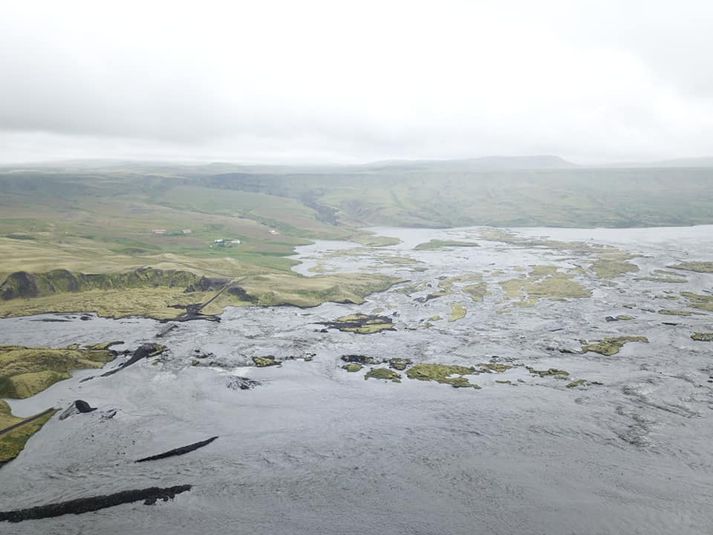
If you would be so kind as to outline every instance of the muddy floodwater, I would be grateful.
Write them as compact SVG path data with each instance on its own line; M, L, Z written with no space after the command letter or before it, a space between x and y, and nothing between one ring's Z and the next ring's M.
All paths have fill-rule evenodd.
M713 333L713 273L689 269L692 262L713 261L713 226L685 228L593 230L563 229L372 229L380 235L400 238L399 245L368 248L355 243L321 242L298 249L296 271L304 275L361 271L393 275L402 281L360 305L328 303L312 309L243 307L226 309L221 322L183 322L158 341L155 336L167 325L141 318L81 320L78 314L0 319L0 344L59 347L122 339L121 349L134 349L142 343L161 341L169 350L105 378L87 369L29 399L9 401L15 414L26 416L82 398L99 410L51 421L29 441L19 458L0 468L0 511L132 489L193 484L191 491L154 505L128 504L81 515L0 524L1 534L317 534L713 534L713 342L694 340L693 333ZM411 359L411 366L426 363L473 367L465 388L409 377L409 368L397 371L400 382L364 377L390 358ZM360 313L389 319L391 328L370 334L342 331L328 324L338 318ZM138 464L133 461L217 435L219 439L187 455ZM373 361L354 373L343 369L343 355L360 355ZM274 356L282 365L255 367L252 357ZM236 388L236 377L248 377L261 383L251 389Z

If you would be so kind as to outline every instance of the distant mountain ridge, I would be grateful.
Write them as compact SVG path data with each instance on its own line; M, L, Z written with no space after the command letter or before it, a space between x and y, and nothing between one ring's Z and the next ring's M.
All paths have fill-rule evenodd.
M569 169L580 167L558 156L552 155L536 155L532 156L492 156L475 158L436 160L391 160L379 161L364 165L363 167L380 169L393 168L421 170L430 169L441 169L451 171L474 171L544 169Z
M574 170L592 169L695 168L700 169L713 168L713 157L678 158L654 161L624 161L595 164L578 164L556 155L526 155L522 156L493 156L453 159L398 159L380 160L362 163L247 163L223 161L169 161L98 159L50 161L21 164L0 164L0 170L38 170L91 172L96 171L115 171L171 173L181 171L191 174L198 174L239 172L259 175L268 174L326 174L351 172L362 173L371 173L383 171L466 172Z

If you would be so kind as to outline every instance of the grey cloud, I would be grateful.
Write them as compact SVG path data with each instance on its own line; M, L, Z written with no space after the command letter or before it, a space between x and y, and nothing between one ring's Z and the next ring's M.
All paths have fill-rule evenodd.
M706 156L713 141L713 64L705 60L713 51L713 6L702 1L565 2L561 1L480 3L459 1L330 3L325 1L289 2L152 2L147 5L132 1L107 7L84 1L55 2L30 0L5 7L0 20L0 161L70 157L137 157L275 160L329 159L347 161L389 157L466 157L493 154L554 153L585 161Z

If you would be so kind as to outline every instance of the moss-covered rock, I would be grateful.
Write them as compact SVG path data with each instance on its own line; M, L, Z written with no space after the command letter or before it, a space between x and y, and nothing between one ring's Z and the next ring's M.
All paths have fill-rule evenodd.
M277 359L273 356L267 356L252 357L252 361L256 367L262 367L277 366L282 364L282 361Z
M633 342L643 343L647 343L650 341L644 336L621 336L617 337L608 337L598 341L589 342L582 345L582 352L595 352L607 356L611 356L617 354L625 344Z
M707 332L695 332L691 335L691 339L696 340L694 341L709 342L713 342L713 333Z
M359 334L373 334L385 331L395 330L392 319L386 316L376 315L371 315L358 313L340 317L333 321L321 323L329 328L335 328L343 332L349 332Z
M417 364L410 368L406 373L407 377L411 379L425 381L433 381L444 384L448 384L456 388L467 387L479 388L478 385L471 384L465 375L471 375L476 373L476 369L472 367L461 366L457 365L435 364Z
M520 306L533 306L540 300L546 299L551 300L563 300L573 298L586 298L591 296L591 291L574 279L575 273L571 271L566 272L559 270L556 266L542 265L531 266L530 272L524 277L504 281L500 284L506 296L511 299L517 299Z
M364 367L360 364L356 363L349 363L342 366L342 369L346 370L348 372L355 373L353 372L358 372Z
M713 312L713 295L702 294L698 294L691 292L682 292L681 295L688 300L690 306L700 310L704 310L709 312Z
M457 321L464 318L467 313L467 309L463 304L459 303L454 303L451 307L451 311L449 316L448 321L452 322Z
M672 269L695 272L700 273L713 273L713 261L692 261L690 262L683 262L675 265L669 266Z
M479 364L480 371L487 373L503 373L511 369L514 366L506 364L497 362L490 362L484 363Z
M569 377L569 372L559 369L554 368L550 368L546 370L538 370L534 368L530 367L526 367L526 368L530 374L538 376L542 378L547 377L554 377L560 379L564 379Z
M694 315L694 313L690 311L683 310L667 309L660 309L657 313L664 315L668 315L688 317Z
M385 380L395 382L401 382L401 375L394 371L390 369L386 368L373 368L366 373L364 378L366 380L371 378Z
M31 348L20 346L0 346L0 397L9 398L26 398L44 390L56 382L70 378L72 370L87 368L99 368L116 357L116 352L106 348L81 348L76 346L69 348Z
M347 355L344 355L340 357L343 362L350 363L354 363L362 365L368 365L376 363L376 359L370 356L364 355L351 354Z
M392 358L388 360L389 367L396 370L401 371L405 370L405 369L413 364L412 360L407 358Z
M633 255L620 251L610 251L600 254L599 258L592 264L591 268L599 279L611 279L619 277L628 273L634 273L639 271L639 266L627 261L635 257Z
M587 381L583 379L580 379L572 381L565 386L568 388L577 388L582 386L586 386L587 382Z
M480 302L484 299L487 294L488 290L488 285L484 282L481 282L473 284L467 285L463 287L463 291L471 297L475 301Z

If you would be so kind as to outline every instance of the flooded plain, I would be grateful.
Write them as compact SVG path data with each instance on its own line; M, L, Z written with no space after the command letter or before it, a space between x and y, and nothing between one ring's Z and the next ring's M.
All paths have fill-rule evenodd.
M88 369L28 399L9 401L15 415L28 416L52 406L62 408L81 398L99 410L47 423L17 459L0 468L0 509L7 510L136 488L190 484L193 490L152 506L135 503L86 514L0 525L2 534L90 533L441 534L705 534L713 524L713 342L695 340L692 334L713 332L713 275L700 263L713 260L713 226L657 229L371 229L379 235L400 238L400 244L373 248L344 242L319 242L298 249L296 271L306 276L325 273L372 272L396 276L400 282L360 304L329 303L314 307L227 308L220 322L183 322L160 340L169 350L105 378ZM143 318L82 320L78 314L0 319L0 344L58 347L121 340L126 350L153 341L167 325ZM185 456L138 464L134 460L217 435L217 441ZM279 365L256 367L253 358L272 356ZM261 383L250 390L236 387L241 376ZM374 320L369 329L353 327L355 320Z

